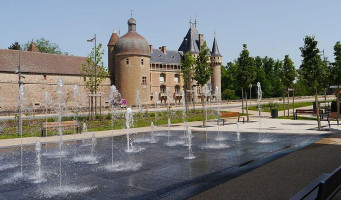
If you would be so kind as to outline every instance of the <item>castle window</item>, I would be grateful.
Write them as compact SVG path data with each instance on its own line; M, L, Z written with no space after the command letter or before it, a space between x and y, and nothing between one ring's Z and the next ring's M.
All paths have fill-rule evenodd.
M145 60L141 59L141 65L144 65L144 61Z
M144 75L142 78L142 85L147 85L147 79Z
M179 93L180 91L180 87L179 86L175 86L175 93Z
M129 58L126 58L126 64L129 65Z
M177 83L179 82L179 76L180 75L176 74L174 76L174 82Z
M166 75L162 73L161 75L160 73L160 82L163 83L166 81Z
M160 85L160 93L165 93L166 92L166 88L163 84L161 87Z
M45 81L46 79L47 81L47 75L43 75Z

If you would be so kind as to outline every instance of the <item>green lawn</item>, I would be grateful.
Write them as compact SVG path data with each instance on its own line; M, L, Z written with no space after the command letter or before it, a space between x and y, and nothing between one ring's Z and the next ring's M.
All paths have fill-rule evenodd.
M83 121L87 123L88 132L97 131L102 131L116 129L125 129L125 119L124 114L120 114L113 120L114 128L112 125L111 115L108 115L100 117L96 117L96 120L90 121L85 117L80 117L79 120L83 125ZM156 125L164 125L168 123L169 112L158 112L156 118L154 112L144 112L140 113L134 114L134 123L133 128L144 127L150 126L152 121ZM41 137L41 123L45 122L45 119L35 119L33 120L27 120L23 121L23 137ZM17 126L18 122L14 120L6 121L3 132L0 135L0 139L19 138ZM202 121L205 116L201 110L190 110L187 114L187 122L198 121ZM172 124L177 123L182 123L183 121L182 115L183 115L182 111L172 111L170 114L171 122ZM214 110L208 110L208 120L217 118L216 111ZM58 131L57 128L53 130L48 130L47 134L48 136L57 135ZM73 128L69 129L63 130L63 134L73 134L74 132ZM71 117L63 117L62 121L68 121L75 119ZM49 118L48 121L51 122L56 121L56 118Z
M275 103L270 103L266 104L262 104L261 107L262 112L270 112L270 108L277 108L279 112L280 111L283 111L283 104ZM312 106L313 104L313 102L299 102L295 103L295 108L305 107L308 106ZM250 110L258 111L258 107L256 106L252 106L247 108ZM291 103L289 103L289 109L291 109L292 111L293 105L292 103ZM286 104L285 107L286 111L288 108L288 107Z
M311 117L299 116L297 116L297 120L316 120L316 116L315 118ZM282 116L278 117L278 119L292 119L293 121L293 116Z

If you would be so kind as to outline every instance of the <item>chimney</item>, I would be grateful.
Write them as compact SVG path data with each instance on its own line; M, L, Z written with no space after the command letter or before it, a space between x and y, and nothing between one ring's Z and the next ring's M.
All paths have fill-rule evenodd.
M153 45L149 45L150 51L151 54L153 51Z
M204 35L203 34L199 34L199 40L200 48L204 42Z
M166 46L159 47L159 49L164 53L168 52L166 50Z

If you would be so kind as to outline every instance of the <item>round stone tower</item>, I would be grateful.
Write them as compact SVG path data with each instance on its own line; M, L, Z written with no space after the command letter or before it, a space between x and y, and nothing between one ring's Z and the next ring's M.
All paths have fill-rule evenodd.
M141 91L140 92L140 101L144 104L149 103L150 99L150 49L147 40L136 32L136 20L131 17L128 21L128 32L117 40L114 50L114 54L115 70L114 74L115 78L115 83L117 88L120 92L123 98L127 100L128 105L137 105L136 98L137 90Z
M213 68L213 73L211 77L211 79L212 91L216 91L216 88L218 85L219 99L217 100L221 101L221 66L223 61L222 60L222 56L219 51L216 38L215 36L214 39L211 55L210 59L211 63L211 65Z

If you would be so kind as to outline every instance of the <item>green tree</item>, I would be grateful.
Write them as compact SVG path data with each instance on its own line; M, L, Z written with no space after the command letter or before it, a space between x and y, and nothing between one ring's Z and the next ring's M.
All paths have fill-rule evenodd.
M285 55L285 57L283 61L283 67L281 73L281 79L285 88L287 89L291 87L293 87L293 82L296 78L297 76L297 72L294 65L293 61L290 59L289 55Z
M188 89L190 89L190 84L192 76L192 69L195 62L195 60L189 52L187 52L186 54L185 52L184 58L185 59L181 60L181 69L184 85L183 84L185 98L185 102L186 112L188 111L188 103L190 99L190 97L187 92Z
M331 76L332 82L338 86L337 93L337 111L339 116L340 114L340 87L339 87L341 84L341 44L339 40L334 46L334 52L335 60L333 64L332 62Z
M85 87L89 90L91 94L94 94L98 90L100 86L105 80L109 75L108 70L104 65L102 59L103 54L104 56L104 50L102 50L102 45L101 43L95 48L93 48L91 52L88 56L86 60L86 63L83 63L81 67L82 76L85 84ZM91 105L93 105L93 98L91 98ZM96 61L95 58L95 54L96 56Z
M21 50L22 49L20 44L18 43L20 42L14 42L14 44L13 42L9 48L8 46L8 49L15 50Z
M283 61L283 66L280 72L280 77L284 87L285 88L288 95L289 95L289 88L292 88L293 86L293 82L297 76L297 72L294 65L293 61L290 59L289 55L285 55L285 57ZM283 103L285 102L285 93L283 89ZM288 117L289 115L289 105L288 107ZM283 111L284 109L285 110L284 107L285 104L283 104ZM285 115L285 111L284 112L284 116ZM289 103L289 98L288 101Z
M43 37L42 38L34 40L29 41L23 45L25 46L22 48L25 50L27 50L32 42L34 42L39 50L39 51L43 53L56 54L60 54L69 55L69 53L67 52L62 52L60 48L57 44L52 42L48 40Z
M208 55L209 51L206 47L206 42L204 42L201 46L200 51L195 63L194 73L194 77L193 77L197 82L198 86L200 86L201 96L202 110L204 113L205 101L205 96L203 90L203 89L206 84L210 79L210 78L213 73L213 68L210 64ZM203 118L203 126L206 127L206 120L207 116L204 117L206 118ZM206 111L205 114L206 115Z
M318 42L316 41L314 36L306 36L304 39L304 46L300 48L302 59L303 57L302 63L300 66L300 71L299 71L302 78L306 84L309 84L314 88L315 92L315 100L317 112L317 117L318 129L321 130L321 126L319 112L318 95L318 91L320 88L320 81L322 77L323 71L323 63L321 58L319 49L317 47Z
M255 79L256 75L256 70L254 62L254 58L253 58L249 56L249 52L246 44L243 44L243 49L240 54L239 58L237 60L238 71L236 75L236 79L238 84L239 85L243 88L245 88L245 97L247 97L247 89L250 83ZM246 105L247 119L248 123L250 121L249 116L247 102L246 100Z

